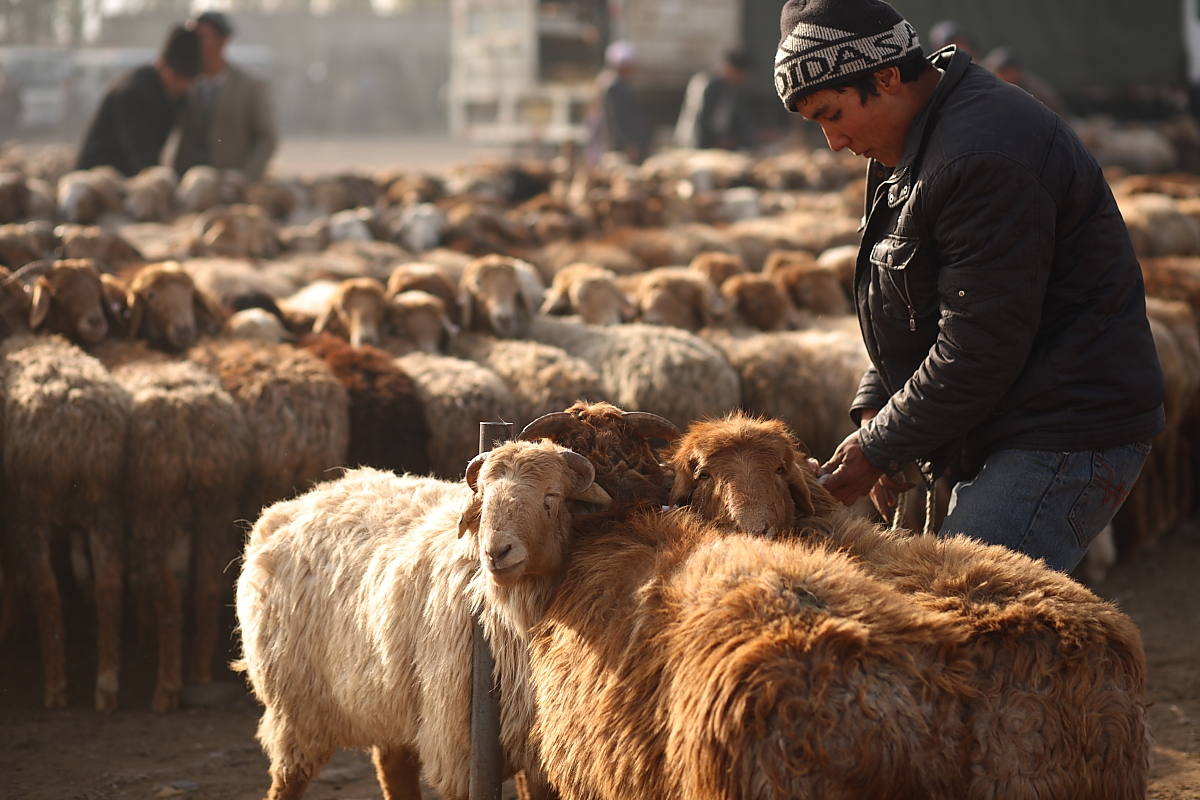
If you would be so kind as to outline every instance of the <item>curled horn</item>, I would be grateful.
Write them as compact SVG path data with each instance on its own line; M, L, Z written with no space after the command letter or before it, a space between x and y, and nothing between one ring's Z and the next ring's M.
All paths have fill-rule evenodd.
M479 473L487 458L488 454L486 451L476 456L469 462L466 470L465 479L466 483L473 491L477 491L477 481Z
M672 422L658 415L648 412L627 412L622 416L635 433L644 438L659 438L671 441L679 439L682 434Z
M554 436L567 433L572 422L576 419L575 415L568 411L548 413L536 419L530 423L517 435L516 440L531 441L543 438L554 438Z
M581 479L576 486L576 493L580 493L587 489L595 480L595 467L587 458L573 451L564 451L562 455L567 464Z
M17 282L26 283L28 278L32 277L34 278L42 276L49 272L56 262L51 259L40 259L29 263L23 266L4 279L4 285L10 285Z

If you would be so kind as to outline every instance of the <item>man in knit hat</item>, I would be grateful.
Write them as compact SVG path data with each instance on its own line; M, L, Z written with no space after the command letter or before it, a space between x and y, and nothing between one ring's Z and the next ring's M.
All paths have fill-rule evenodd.
M106 91L90 123L75 164L77 170L103 165L113 166L127 176L135 175L146 167L158 164L162 150L189 86L201 68L200 45L195 29L181 24L171 28L155 63L135 68L119 76Z
M953 45L925 58L913 27L881 0L789 0L783 8L775 74L778 92L786 108L820 124L833 151L846 148L869 159L865 216L854 286L860 325L873 366L863 377L850 414L860 426L818 470L827 489L845 504L869 493L882 514L890 519L904 466L917 462L928 482L948 474L954 487L941 535L960 533L1011 547L1069 572L1124 501L1149 451L1149 439L1164 428L1164 381L1148 325L1140 270L1121 216L1095 159L1063 121L1026 93L990 74Z

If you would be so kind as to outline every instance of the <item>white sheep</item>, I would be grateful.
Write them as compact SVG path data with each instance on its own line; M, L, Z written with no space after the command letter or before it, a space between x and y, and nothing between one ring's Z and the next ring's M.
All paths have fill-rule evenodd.
M257 734L271 760L271 798L297 798L338 748L370 748L385 797L420 797L419 776L444 797L467 797L469 777L472 611L479 608L501 683L501 737L509 774L521 769L536 773L536 754L526 746L533 710L525 683L528 630L551 595L574 512L605 508L611 500L593 481L595 468L583 457L550 443L507 443L473 463L464 484L363 469L266 510L250 534L236 596L246 671L265 710Z
M567 319L540 316L533 326L531 339L558 347L590 364L600 375L600 387L611 402L629 411L645 411L660 415L682 428L694 419L721 415L741 404L741 388L739 376L721 352L694 334L675 328L637 323L617 326L594 326Z

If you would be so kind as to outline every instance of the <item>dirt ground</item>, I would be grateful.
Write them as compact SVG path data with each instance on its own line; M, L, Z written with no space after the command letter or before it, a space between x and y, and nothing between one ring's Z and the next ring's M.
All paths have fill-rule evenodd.
M167 715L148 711L154 678L155 649L127 634L122 670L121 711L102 713L89 709L94 666L86 615L77 600L69 629L70 709L50 712L41 708L40 669L33 625L26 624L18 640L0 644L0 798L100 800L104 798L221 798L255 800L263 796L268 785L267 762L253 737L260 709L232 673L225 672L211 691L185 693L186 709ZM1200 596L1195 582L1200 570L1200 526L1194 523L1175 530L1135 562L1118 565L1097 591L1123 608L1141 628L1149 665L1149 713L1156 741L1149 797L1161 800L1197 800L1200 796ZM306 794L312 800L356 800L382 797L368 758L361 752L342 752ZM230 656L236 651L231 635Z

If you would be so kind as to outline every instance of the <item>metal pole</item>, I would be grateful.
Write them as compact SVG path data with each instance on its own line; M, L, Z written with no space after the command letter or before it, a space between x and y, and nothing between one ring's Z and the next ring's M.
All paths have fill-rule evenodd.
M473 615L473 651L469 795L469 800L500 800L503 780L503 754L500 742L500 685L493 677L495 662L478 615ZM497 444L510 440L513 436L511 423L499 423L481 422L479 433L479 453L488 452Z

